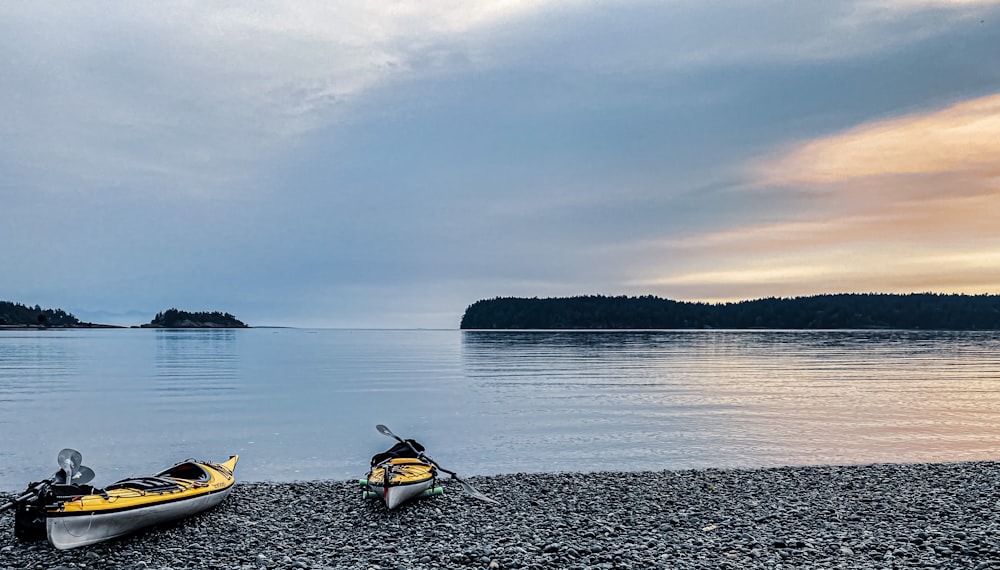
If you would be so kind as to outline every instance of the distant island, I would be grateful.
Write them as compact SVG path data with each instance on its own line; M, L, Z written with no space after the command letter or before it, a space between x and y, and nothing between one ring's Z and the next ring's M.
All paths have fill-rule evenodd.
M156 315L150 323L141 325L141 328L249 328L247 325L228 313L216 312L189 312L171 308Z
M930 330L1000 330L1000 296L920 293L908 294L874 294L836 294L789 298L771 298L716 304L677 301L650 296L582 296L563 298L498 298L478 301L467 308L461 320L460 329L903 329Z
M38 305L32 306L6 301L0 301L0 330L9 329L88 328L127 328L120 326L89 323L81 321L73 315L61 309L43 309ZM249 328L249 326L228 313L216 312L187 312L172 308L157 314L151 322L134 328Z
M8 301L0 301L0 329L13 328L21 329L26 328L118 328L112 325L103 325L83 322L73 315L61 309L43 309L37 305L33 307Z

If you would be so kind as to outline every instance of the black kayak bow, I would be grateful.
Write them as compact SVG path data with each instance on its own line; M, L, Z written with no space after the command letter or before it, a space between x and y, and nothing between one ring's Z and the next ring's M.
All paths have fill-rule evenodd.
M447 474L453 479L458 482L463 489L471 496L482 501L494 504L499 504L499 502L481 493L470 484L460 478L455 472L442 468L437 462L423 453L415 449L410 442L401 438L396 435L386 426L382 424L378 424L376 428L380 433L407 445L420 458L425 459L433 464L439 470Z

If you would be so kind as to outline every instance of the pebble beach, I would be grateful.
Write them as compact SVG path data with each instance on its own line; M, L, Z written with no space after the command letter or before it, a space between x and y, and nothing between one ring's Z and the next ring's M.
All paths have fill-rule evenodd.
M515 474L464 478L500 505L474 500L453 481L443 478L444 495L423 499L388 512L378 501L364 500L356 480L283 483L238 483L229 497L215 509L171 525L150 528L124 538L68 551L57 551L46 542L20 543L13 537L13 510L0 514L0 569L120 568L141 570L211 568L254 569L449 569L844 568L950 568L973 569L1000 568L1000 462L934 463L634 472Z

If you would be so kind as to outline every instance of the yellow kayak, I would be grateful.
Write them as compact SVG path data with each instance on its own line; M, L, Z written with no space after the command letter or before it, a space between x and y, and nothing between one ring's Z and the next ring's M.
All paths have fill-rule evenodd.
M366 479L359 481L364 488L363 497L382 500L388 509L392 509L412 499L441 494L444 490L436 485L438 471L448 474L454 480L468 493L475 498L493 504L499 504L495 500L481 493L470 484L460 479L456 473L440 466L424 453L425 449L423 445L412 439L404 439L396 435L384 424L378 424L375 429L380 433L397 441L389 450L374 455L371 460L371 468Z
M187 459L152 476L125 479L101 489L85 485L65 484L52 484L45 495L38 514L44 516L46 534L50 543L58 549L68 549L91 544L118 537L148 526L165 523L187 517L218 505L230 492L235 482L234 472L238 459L237 454L222 463L213 463Z
M441 494L443 489L436 487L437 470L433 463L427 462L414 458L391 458L373 467L364 481L366 488L365 497L381 499L388 509L392 509L412 499Z

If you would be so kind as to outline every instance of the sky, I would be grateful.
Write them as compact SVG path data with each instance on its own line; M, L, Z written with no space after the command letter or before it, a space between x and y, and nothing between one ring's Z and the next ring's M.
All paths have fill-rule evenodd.
M675 300L714 302L852 292L1000 294L1000 2L965 0L715 1L480 0L216 2L42 2L0 2L0 300L65 310L88 322L136 326L167 309L228 312L252 326L367 328L457 328L465 308L482 298L592 295L652 295Z

